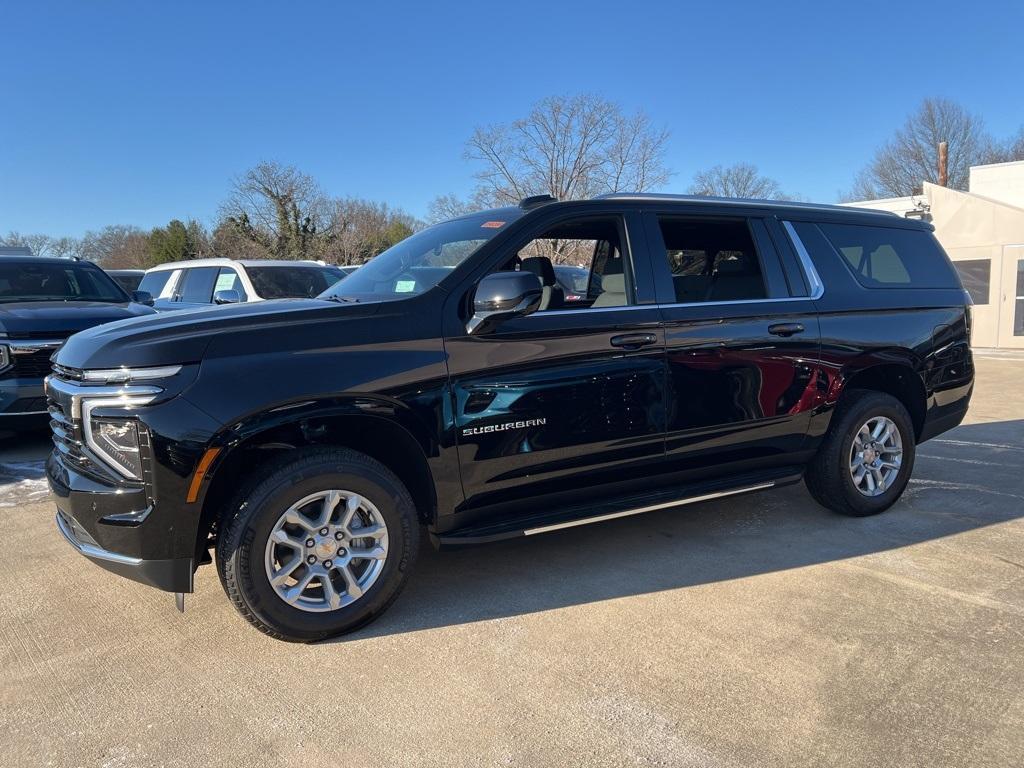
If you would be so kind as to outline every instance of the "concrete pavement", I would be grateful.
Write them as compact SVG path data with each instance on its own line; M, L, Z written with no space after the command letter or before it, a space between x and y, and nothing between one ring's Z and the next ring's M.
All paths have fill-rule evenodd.
M174 610L172 596L109 575L72 552L57 533L40 475L46 437L21 438L0 448L0 523L6 563L0 589L0 756L8 766L467 766L498 765L821 766L1021 766L1024 758L1024 357L979 356L978 387L967 424L922 446L910 488L901 503L882 516L861 520L838 517L816 506L802 486L648 515L462 552L438 553L426 546L405 593L379 622L341 641L305 647L274 642L252 629L230 607L211 568L201 568L184 616Z

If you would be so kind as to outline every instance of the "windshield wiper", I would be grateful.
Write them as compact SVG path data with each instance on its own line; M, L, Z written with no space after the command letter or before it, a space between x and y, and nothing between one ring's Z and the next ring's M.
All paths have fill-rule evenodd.
M359 303L359 300L353 297L336 295L330 295L332 296L323 297L327 300L334 301L340 303Z

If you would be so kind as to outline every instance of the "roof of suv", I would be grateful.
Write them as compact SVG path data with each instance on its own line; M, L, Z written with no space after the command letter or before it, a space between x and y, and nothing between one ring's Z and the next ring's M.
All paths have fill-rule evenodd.
M169 262L152 267L147 271L163 271L189 267L222 266L267 267L302 266L317 267L326 267L331 266L308 260L285 260L251 259L236 260L223 257L177 261Z
M896 226L919 229L932 230L932 225L917 219L909 219L889 211L832 204L771 200L752 198L735 198L657 193L620 192L601 195L588 199L559 201L549 196L528 197L518 206L510 206L472 213L458 218L470 218L484 215L513 220L525 214L552 206L560 206L608 203L617 201L647 203L661 205L674 204L691 209L706 207L710 209L728 207L776 211L781 214L818 214L823 217L847 219L853 222L858 220L862 223L876 222L881 226Z
M832 204L772 200L752 198L735 198L655 193L611 193L592 198L596 200L628 200L717 205L729 205L787 210L817 211L830 213L851 214L851 207ZM857 208L856 211L890 218L898 215L890 211Z

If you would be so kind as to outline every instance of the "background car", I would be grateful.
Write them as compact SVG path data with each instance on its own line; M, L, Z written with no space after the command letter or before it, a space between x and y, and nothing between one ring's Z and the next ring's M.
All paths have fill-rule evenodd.
M162 264L147 271L139 287L153 295L155 308L160 311L207 307L217 305L275 299L315 297L344 277L345 273L337 267L310 261L256 260L234 260L223 258L213 258Z
M567 265L555 265L554 269L556 280L563 290L565 303L577 303L586 301L588 297L588 288L591 278L591 274L589 269L582 267ZM594 295L601 293L600 276L594 275Z
M124 290L128 293L138 290L141 281L146 273L144 269L115 269L113 270L105 270L108 275Z
M51 371L50 357L73 333L111 321L151 314L155 311L144 305L150 297L140 292L128 294L101 269L90 262L48 257L18 256L0 256L0 429L19 430L45 426L49 420L42 381Z

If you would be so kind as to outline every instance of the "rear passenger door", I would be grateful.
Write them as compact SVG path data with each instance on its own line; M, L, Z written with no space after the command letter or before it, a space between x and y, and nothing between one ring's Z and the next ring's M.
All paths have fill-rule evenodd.
M668 378L666 388L666 455L669 472L700 477L766 469L798 463L811 412L819 397L816 373L820 342L812 280L804 276L796 254L782 240L783 232L774 218L763 215L681 215L668 210L646 212L645 221L660 308L665 326Z

